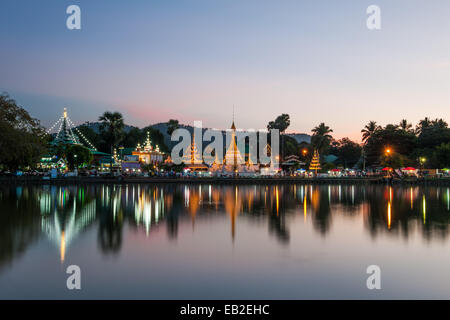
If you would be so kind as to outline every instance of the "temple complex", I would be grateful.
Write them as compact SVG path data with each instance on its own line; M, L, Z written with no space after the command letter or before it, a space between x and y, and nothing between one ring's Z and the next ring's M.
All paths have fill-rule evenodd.
M225 155L223 161L219 161L217 154L213 163L210 169L210 171L216 174L236 174L255 173L259 171L259 165L252 162L250 152L249 152L247 156L247 160L245 160L245 152L244 154L239 150L237 142L236 129L235 124L233 120L230 130L231 130L231 136L229 144L226 150Z
M144 146L142 147L140 143L139 143L134 151L132 151L132 155L134 155L138 156L138 159L140 163L147 164L158 164L163 162L164 160L164 153L162 153L159 149L158 144L154 149L152 145L151 144L150 135L149 137L149 132L147 132L147 137Z

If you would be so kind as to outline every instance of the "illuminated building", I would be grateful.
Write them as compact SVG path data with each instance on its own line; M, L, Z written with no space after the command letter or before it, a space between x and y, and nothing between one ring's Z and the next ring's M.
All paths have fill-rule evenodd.
M139 143L134 151L132 151L132 155L134 155L138 156L138 159L140 163L145 164L158 164L163 162L164 160L164 153L162 153L159 149L158 144L154 149L152 145L151 144L150 135L149 137L149 132L147 132L147 137L145 143L143 147L141 147L140 143Z

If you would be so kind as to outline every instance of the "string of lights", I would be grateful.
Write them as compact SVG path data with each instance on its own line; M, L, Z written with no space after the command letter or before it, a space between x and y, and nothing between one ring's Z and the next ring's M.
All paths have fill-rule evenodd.
M63 125L63 122L61 122L61 123L58 130L56 137L56 139L58 139Z
M97 150L93 144L86 138L74 124L70 119L70 118L67 117L67 118L70 123L74 128L78 134L78 135L82 137L85 142L93 149L96 151L97 151Z
M81 137L86 144L92 149L97 152L97 149L81 132L75 125L73 122L67 115L66 109L64 109L64 114L46 131L49 135L55 127L60 123L59 127L57 132L56 139L58 139L61 133L62 128L64 123L64 118L67 122L68 126L68 130L72 138L75 143L80 143L80 141L79 137ZM76 134L73 133L75 132L71 129L75 130Z
M60 117L52 126L51 128L47 130L47 133L50 134L54 127L62 120L63 120L63 117Z

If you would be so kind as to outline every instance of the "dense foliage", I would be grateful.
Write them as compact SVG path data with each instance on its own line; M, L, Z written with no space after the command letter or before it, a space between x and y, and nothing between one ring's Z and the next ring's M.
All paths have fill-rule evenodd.
M15 100L11 99L7 94L1 94L0 99L0 166L5 169L14 170L24 167L34 167L39 161L41 157L46 151L48 137L45 131L40 125L39 121L31 117L27 111L21 107L17 105Z

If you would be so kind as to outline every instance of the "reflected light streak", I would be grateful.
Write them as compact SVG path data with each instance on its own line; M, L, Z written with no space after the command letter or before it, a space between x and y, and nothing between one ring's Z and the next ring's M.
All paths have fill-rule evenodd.
M62 263L63 263L65 259L65 249L66 245L65 240L65 233L66 232L62 231L61 236L60 253L61 264Z
M392 228L391 227L391 214L392 212L391 203L389 200L388 204L387 217L388 229Z
M279 214L279 194L278 185L276 188L276 205L277 217Z
M307 216L307 200L306 195L305 193L303 202L304 212L304 222L306 222Z
M422 203L423 207L423 224L427 223L426 222L426 200L425 195L423 195L423 199Z

